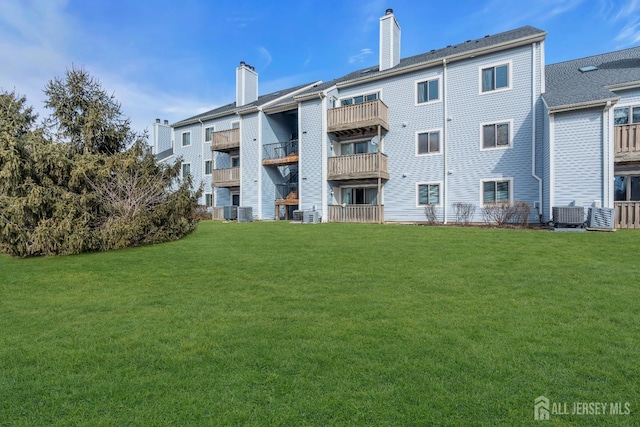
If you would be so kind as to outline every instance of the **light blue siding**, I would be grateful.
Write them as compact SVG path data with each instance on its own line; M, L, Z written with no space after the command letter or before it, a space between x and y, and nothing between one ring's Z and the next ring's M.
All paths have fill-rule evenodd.
M319 98L314 100L303 102L299 108L300 120L299 146L300 150L299 175L300 209L309 210L316 206L317 211L322 209L322 186L327 185L322 179L323 167L326 167L326 162L323 162L322 153L322 117L327 112L322 110L322 102Z
M555 114L554 172L554 206L567 206L576 203L585 207L593 206L595 200L602 204L603 196L602 130L602 109L596 108Z
M260 112L242 116L241 131L240 163L241 167L241 197L240 206L252 207L254 216L259 215L259 206L260 204L258 187L259 181L259 174L262 170L261 160L262 158L261 153L262 147L259 142L259 114L264 114Z

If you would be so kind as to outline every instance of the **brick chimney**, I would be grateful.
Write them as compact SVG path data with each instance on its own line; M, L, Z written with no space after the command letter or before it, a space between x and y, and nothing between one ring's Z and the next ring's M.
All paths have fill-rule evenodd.
M389 69L399 64L400 60L400 47L401 29L393 13L393 9L387 9L384 16L380 17L380 37L379 60L379 67L380 71Z
M236 70L236 106L239 107L248 104L257 100L258 96L258 75L253 67L247 64L243 61L241 61L239 66Z

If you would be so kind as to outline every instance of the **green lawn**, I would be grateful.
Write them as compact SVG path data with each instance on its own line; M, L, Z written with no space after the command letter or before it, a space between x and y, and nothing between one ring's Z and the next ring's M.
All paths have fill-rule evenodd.
M196 232L179 242L113 252L54 258L16 259L0 256L0 425L320 425L617 425L640 425L640 232L574 233L469 228L344 224L296 225L282 222L245 224L202 222ZM551 415L551 422L534 422L534 399L541 395L572 408L573 402L630 402L631 415Z

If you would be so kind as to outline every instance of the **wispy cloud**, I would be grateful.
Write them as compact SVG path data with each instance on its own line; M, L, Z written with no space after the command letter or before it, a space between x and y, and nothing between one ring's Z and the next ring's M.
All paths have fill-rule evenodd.
M488 0L479 11L469 16L469 20L473 22L485 22L493 24L500 23L499 31L512 28L533 22L542 22L547 21L574 10L587 0L538 0L531 2L523 2L520 0Z
M359 53L354 55L350 56L348 60L348 63L352 64L357 63L362 63L369 55L373 54L373 50L369 48L362 48Z
M617 48L623 48L638 44L640 41L640 0L631 0L621 4L617 2L607 1L602 2L601 8L606 20L610 25L614 25L620 28L614 40L618 44Z
M257 49L264 62L262 66L262 70L266 69L271 63L272 61L272 56L270 52L264 47L260 45Z

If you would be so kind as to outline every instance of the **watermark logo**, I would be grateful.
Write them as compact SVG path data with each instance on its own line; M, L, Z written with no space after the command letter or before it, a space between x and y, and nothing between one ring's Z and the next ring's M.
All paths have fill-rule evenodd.
M534 420L549 420L550 415L549 408L550 403L549 399L544 396L540 396L535 399L534 410Z
M534 401L534 419L540 421L549 420L551 416L579 415L602 416L628 416L631 412L631 407L630 402L552 402L547 397L540 395Z

